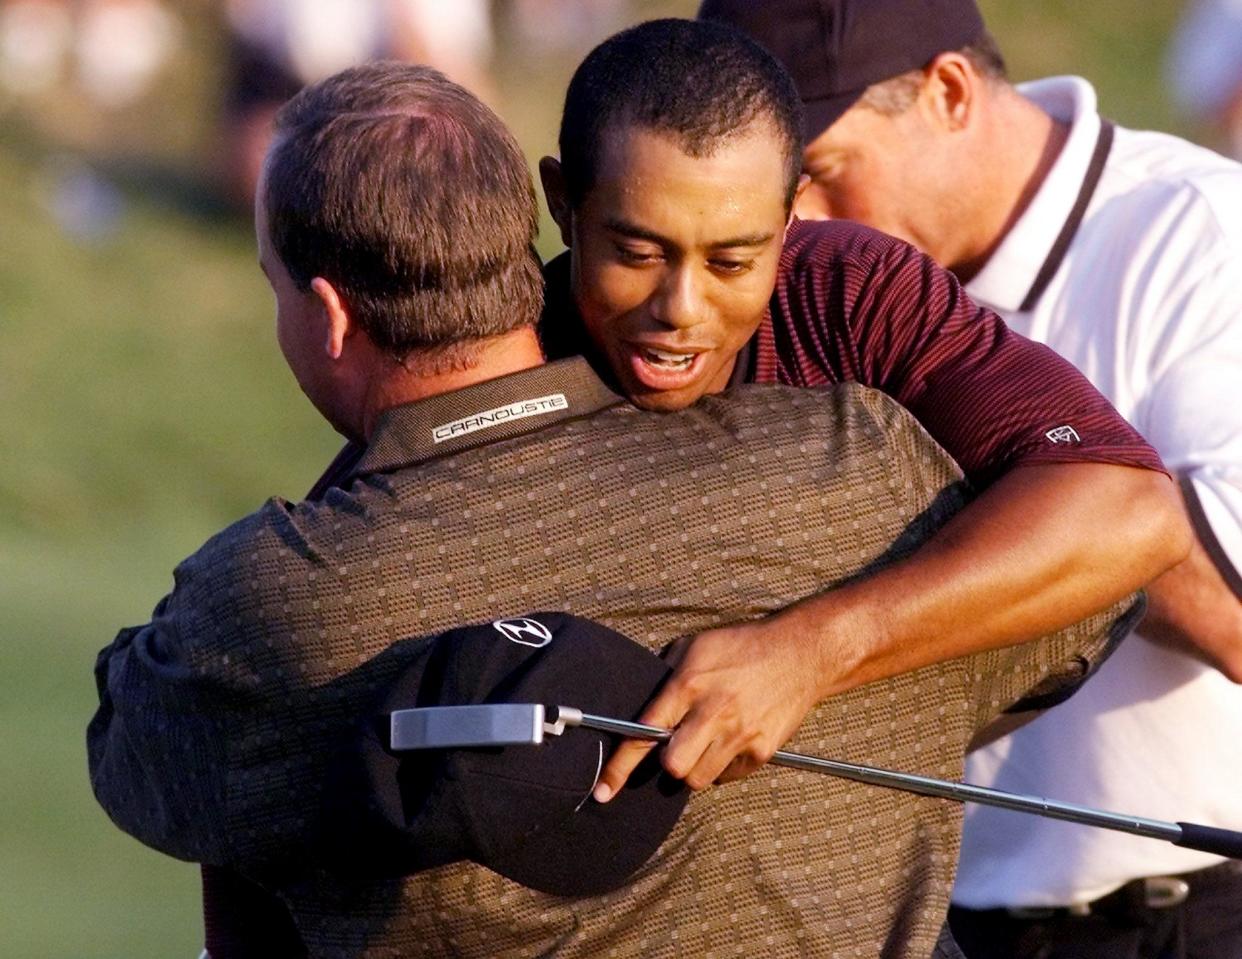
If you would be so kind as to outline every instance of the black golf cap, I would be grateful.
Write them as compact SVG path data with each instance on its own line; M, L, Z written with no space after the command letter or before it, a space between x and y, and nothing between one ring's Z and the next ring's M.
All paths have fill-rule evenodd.
M792 75L804 105L804 136L808 144L846 112L871 85L925 66L940 53L960 49L978 39L984 32L983 20L974 0L704 0L698 14L699 19L723 22L743 32L769 51Z
M545 612L451 630L424 643L416 661L403 671L376 707L330 787L325 842L335 867L372 876L403 876L468 858L530 888L562 896L597 895L620 887L652 856L676 823L690 795L685 784L665 774L652 754L607 805L590 798L600 771L619 738L592 730L572 728L537 745L393 751L389 748L388 719L393 711L418 707L502 703L537 703L629 720L636 719L671 670L662 659L635 642L595 622L562 613Z

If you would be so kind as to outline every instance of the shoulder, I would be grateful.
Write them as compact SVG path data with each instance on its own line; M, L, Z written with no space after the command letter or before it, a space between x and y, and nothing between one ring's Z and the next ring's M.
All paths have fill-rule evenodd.
M851 442L862 436L879 444L901 433L916 436L932 455L945 455L912 414L896 400L880 390L851 381L811 387L772 383L750 383L734 386L719 394L708 394L686 409L663 413L648 412L623 403L585 418L565 421L543 432L537 441L530 438L507 441L489 453L491 459L539 441L559 446L567 437L584 450L615 452L621 444L677 450L708 439L729 437L752 452L755 447L770 449L779 444L802 442L812 436L850 437Z
M1202 340L1238 327L1237 277L1242 275L1242 166L1207 150L1166 134L1119 129L1099 193L1084 225L1082 276L1105 276L1127 293L1119 306L1124 316L1127 303L1133 311L1130 330L1138 339L1134 348L1153 355L1161 365Z
M789 419L790 412L822 421L826 418L841 423L858 420L872 420L901 424L908 423L918 430L923 430L913 415L894 399L880 390L857 382L848 381L816 387L803 387L780 384L745 384L733 387L723 394L705 397L702 402L724 414L732 412L745 417L779 420L790 424L791 429L799 429L800 423Z
M1149 230L1163 231L1199 249L1207 244L1223 253L1242 257L1242 165L1208 150L1167 134L1118 128L1102 185L1098 214L1128 225L1145 219Z
M876 323L883 328L924 315L931 300L939 303L938 278L943 273L909 243L851 221L794 221L788 230L770 310L774 324L785 329L788 335L799 340L833 331L849 330L850 339L863 336L863 328Z
M826 269L842 273L869 269L886 258L905 255L913 249L900 240L860 224L845 220L813 221L794 219L787 230L780 267L781 278L813 270L822 271Z
M844 382L821 387L806 388L775 384L749 384L733 388L718 397L706 397L700 404L710 415L732 425L736 433L739 425L747 424L766 443L777 443L783 438L805 450L807 442L833 445L837 450L856 447L861 451L874 451L879 458L892 457L948 469L956 480L962 475L956 464L906 408L883 391L855 382Z
M1120 258L1155 251L1167 262L1171 252L1152 242L1153 232L1172 231L1201 242L1226 242L1237 247L1242 228L1242 165L1171 134L1113 126L1114 134L1101 179L1096 187L1082 229L1094 231L1113 265ZM1082 77L1058 76L1022 83L1016 90L1055 118L1074 120L1076 130L1080 117L1094 124L1099 110L1095 89Z
M238 603L244 596L259 603L290 566L300 562L318 562L323 550L316 546L317 528L324 526L329 508L323 503L309 501L297 503L274 497L257 510L215 534L194 553L179 564L174 573L178 603L203 608L213 606L224 600ZM333 488L326 496L329 503L344 493Z

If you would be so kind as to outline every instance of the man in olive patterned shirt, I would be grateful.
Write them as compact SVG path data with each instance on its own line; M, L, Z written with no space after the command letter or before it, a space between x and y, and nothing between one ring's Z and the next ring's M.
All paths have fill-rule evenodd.
M429 637L457 625L555 607L599 620L653 649L714 625L754 619L908 555L966 502L962 473L905 411L880 393L852 384L823 390L751 385L667 416L640 411L614 392L578 357L544 365L535 328L542 303L533 194L520 152L496 118L467 93L424 68L381 64L350 70L303 92L284 112L255 207L260 263L276 294L278 342L301 387L327 420L361 445L319 497L298 504L277 499L220 533L176 569L176 585L147 624L122 631L97 662L100 708L88 731L92 781L98 798L121 828L172 856L238 871L282 898L311 956L847 954L926 958L938 944L956 859L961 809L952 804L774 768L695 795L665 842L623 889L602 896L556 897L523 887L469 861L395 878L368 875L366 861L341 864L322 802L338 746ZM1120 607L1050 638L884 679L821 702L808 661L795 748L956 778L966 744L980 728L1014 704L1041 705L1062 694L1108 647Z

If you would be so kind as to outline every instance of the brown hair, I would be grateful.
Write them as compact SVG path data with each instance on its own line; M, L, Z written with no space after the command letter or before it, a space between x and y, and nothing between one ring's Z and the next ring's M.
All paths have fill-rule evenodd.
M913 104L925 79L923 69L917 69L890 78L872 85L866 89L856 104L886 116L894 116L904 112ZM1002 54L995 40L988 31L984 31L974 42L956 51L968 60L976 72L986 80L994 82L1005 82L1007 78L1007 68Z
M539 260L533 246L539 223L533 183L522 152L500 119L471 94L430 68L381 61L349 69L303 90L278 113L274 144L268 155L263 196L272 246L297 286L306 291L314 277L324 277L338 289L357 323L378 346L399 357L505 333L536 322L542 308L543 286Z

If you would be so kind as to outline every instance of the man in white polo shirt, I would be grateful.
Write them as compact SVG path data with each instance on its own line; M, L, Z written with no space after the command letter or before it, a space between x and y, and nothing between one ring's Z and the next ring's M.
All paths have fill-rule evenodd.
M857 219L911 241L956 273L974 300L998 310L1017 331L1050 345L1077 364L1151 442L1180 480L1200 539L1190 559L1151 586L1149 618L1079 694L1008 737L975 752L967 769L972 781L1160 818L1242 828L1242 519L1242 166L1170 136L1120 129L1100 119L1092 86L1077 77L1053 78L1015 88L972 0L706 0L699 16L731 22L777 54L796 79L808 114L804 172L812 178L797 213ZM1242 957L1242 864L1134 837L983 808L969 809L956 892L953 931L971 959Z

